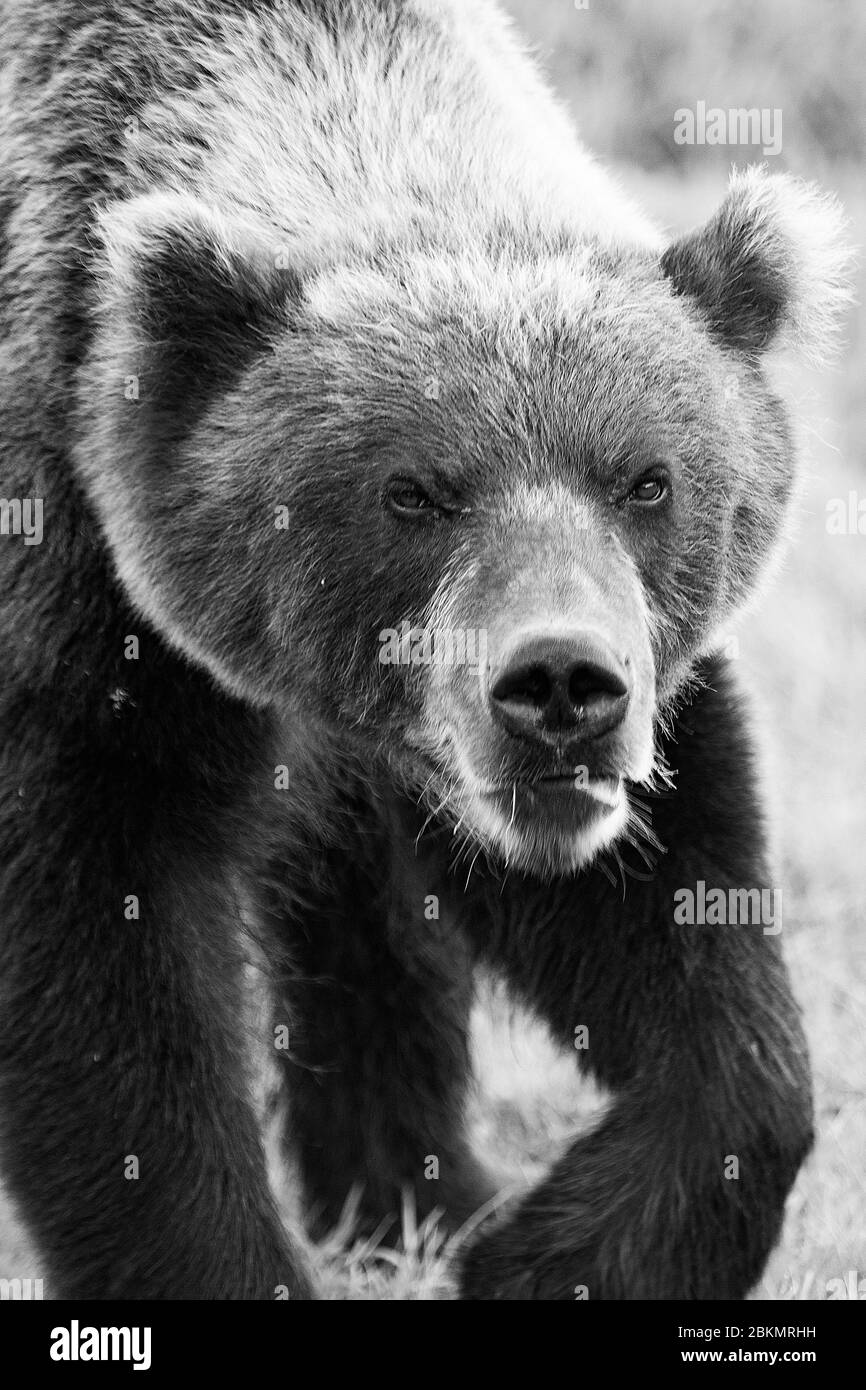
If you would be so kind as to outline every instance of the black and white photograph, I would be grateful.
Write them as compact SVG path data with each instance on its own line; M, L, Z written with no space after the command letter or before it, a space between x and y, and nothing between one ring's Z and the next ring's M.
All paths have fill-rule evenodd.
M866 963L862 871L866 826L866 335L864 313L866 8L851 0L152 0L0 0L0 1300L6 1327L36 1301L53 1306L31 1365L116 1361L157 1372L161 1305L198 1302L571 1301L571 1329L592 1328L608 1304L678 1305L665 1361L822 1362L816 1304L866 1301ZM296 1336L297 1312L273 1310L268 1324Z

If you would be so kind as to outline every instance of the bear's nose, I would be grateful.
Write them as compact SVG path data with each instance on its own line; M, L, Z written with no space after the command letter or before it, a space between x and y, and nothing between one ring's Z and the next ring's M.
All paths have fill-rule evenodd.
M489 689L491 712L498 723L509 733L535 742L554 743L564 737L594 739L615 729L624 720L629 698L629 684L626 670L609 646L595 634L535 632L524 634L495 667Z

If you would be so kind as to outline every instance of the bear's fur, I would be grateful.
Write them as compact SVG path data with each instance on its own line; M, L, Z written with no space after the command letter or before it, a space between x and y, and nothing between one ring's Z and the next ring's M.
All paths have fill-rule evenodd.
M236 0L2 0L0 111L0 439L4 498L44 498L43 544L2 536L2 777L0 781L0 1114L4 1176L63 1296L141 1298L311 1296L300 1242L280 1224L266 1177L245 1025L245 968L252 938L272 959L275 1027L289 1025L287 1149L297 1158L311 1226L325 1230L357 1187L365 1226L395 1210L405 1187L458 1225L497 1190L464 1135L472 967L489 966L568 1049L583 1024L591 1045L576 1055L614 1097L604 1120L560 1156L543 1182L469 1249L461 1275L465 1298L670 1298L742 1297L760 1273L811 1134L809 1079L803 1037L775 936L757 926L687 927L674 921L674 892L702 880L722 889L772 885L747 718L714 637L755 589L783 531L796 473L787 414L765 378L761 353L784 340L822 356L845 288L840 214L832 202L789 178L742 172L709 225L671 245L590 160L497 9L485 0ZM481 664L383 663L381 633L416 628L485 634ZM439 1157L439 1182L423 1180L429 1154Z

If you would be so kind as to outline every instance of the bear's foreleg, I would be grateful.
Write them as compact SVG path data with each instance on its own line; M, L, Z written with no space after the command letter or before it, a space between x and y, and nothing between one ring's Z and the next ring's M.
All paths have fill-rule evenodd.
M310 1297L304 1268L282 1229L269 1192L242 1041L242 952L239 915L227 859L236 822L216 806L221 786L196 760L196 712L184 728L181 696L164 717L176 743L147 725L164 708L142 685L135 702L91 717L89 742L84 728L61 727L56 699L39 725L39 696L21 704L7 751L0 807L4 859L0 887L0 1105L4 1177L44 1260L52 1297L98 1299L261 1299ZM218 750L214 710L202 709L199 727L209 727ZM152 754L164 744L165 759L157 764ZM227 764L214 754L217 776Z
M643 873L613 887L598 866L548 891L529 880L509 881L510 906L499 907L497 918L472 925L480 953L504 973L514 991L548 1021L556 1037L614 1096L599 1126L576 1142L505 1222L483 1234L464 1260L462 1297L474 1299L742 1299L757 1280L779 1232L785 1199L811 1142L811 1095L805 1043L779 948L779 901L767 871L751 755L725 675L717 671L713 683L685 712L667 754L676 771L676 791L652 797L653 830L666 848L649 874L626 845L624 853ZM712 889L728 907L722 923L705 906ZM741 890L754 890L747 915Z

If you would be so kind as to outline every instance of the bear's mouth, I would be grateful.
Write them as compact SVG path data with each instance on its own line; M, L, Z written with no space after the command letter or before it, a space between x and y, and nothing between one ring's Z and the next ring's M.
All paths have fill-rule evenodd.
M621 778L612 775L600 776L589 779L573 774L558 774L546 776L524 784L526 792L544 805L551 800L569 796L576 793L583 793L611 811L617 808L621 791Z
M622 779L617 776L607 775L588 778L574 773L549 775L529 780L518 780L487 789L483 797L513 826L524 825L528 822L541 822L560 826L564 829L577 829L621 810L624 793Z
M629 807L624 778L607 774L588 778L569 773L515 780L476 790L462 823L465 831L475 830L495 858L508 866L548 879L566 873L573 873L590 863L598 853L617 838L628 822Z

